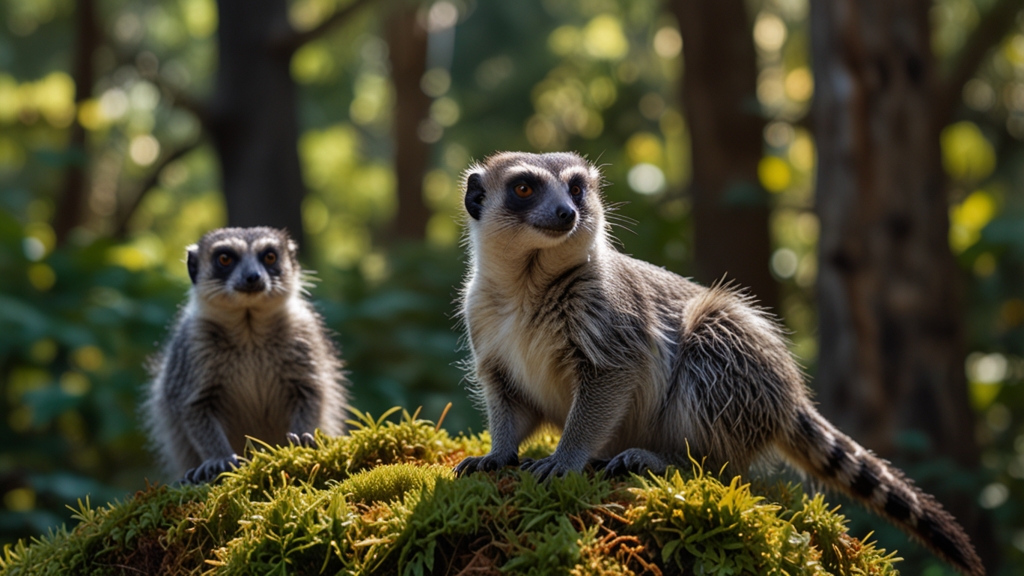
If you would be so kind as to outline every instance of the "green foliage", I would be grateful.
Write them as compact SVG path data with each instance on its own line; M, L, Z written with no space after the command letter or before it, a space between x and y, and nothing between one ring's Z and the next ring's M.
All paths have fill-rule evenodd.
M85 246L59 250L37 260L29 258L24 247L28 237L25 225L0 209L0 352L0 378L3 394L0 398L0 441L5 447L0 466L5 506L0 511L0 541L39 532L67 520L63 504L90 493L104 502L141 487L151 464L134 416L142 383L147 379L144 365L168 326L184 293L184 284L157 270L132 271L114 262L118 248L108 241L98 241Z
M662 560L688 572L715 574L753 573L760 574L826 574L819 562L821 551L809 545L811 534L803 532L779 515L782 506L765 503L735 476L727 487L711 476L698 472L693 479L687 480L677 471L664 478L654 478L644 482L643 488L637 491L638 504L628 515L634 522L634 529L650 532L661 547ZM831 540L822 540L827 546Z
M352 393L354 406L380 414L394 405L422 406L422 412L436 418L449 402L454 405L443 423L450 430L483 430L483 424L479 411L475 409L462 383L464 374L460 365L468 353L459 341L461 330L454 316L458 288L465 270L464 256L460 250L411 244L395 247L387 258L380 259L381 270L368 275L359 270L322 270L321 281L314 291L314 296L330 327L336 332L353 386Z
M803 497L803 506L793 516L791 521L796 530L812 534L812 544L821 551L820 561L824 569L830 573L837 574L896 574L892 566L884 560L896 561L895 553L886 555L884 551L876 548L874 543L851 538L847 532L847 522L843 516L836 514L836 509L829 509L822 495L818 494L813 498Z
M66 574L107 574L117 565L133 564L148 573L156 573L158 568L171 566L170 564L152 563L154 553L164 556L159 539L202 507L202 501L208 495L209 487L183 486L172 489L165 486L153 486L122 502L115 502L106 507L92 508L87 498L84 503L80 500L73 517L79 522L72 532L62 527L41 538L33 538L30 545L23 540L5 547L0 569L5 574L13 575L43 574L56 576ZM186 549L175 549L172 545L171 549L181 556L169 561L186 561L192 552Z
M124 501L96 509L80 502L77 527L6 547L0 563L0 576L126 573L238 575L245 574L454 574L469 568L515 574L636 574L652 568L719 575L735 574L894 575L893 558L847 534L844 520L819 497L810 499L787 488L766 491L785 496L783 504L771 503L735 478L727 485L696 467L692 477L673 471L664 476L611 480L599 475L571 474L539 484L530 473L513 470L454 479L450 465L466 454L482 454L488 447L485 437L452 438L434 424L405 414L397 423L359 413L359 424L349 437L319 438L320 448L256 447L247 466L223 475L216 486L152 486Z

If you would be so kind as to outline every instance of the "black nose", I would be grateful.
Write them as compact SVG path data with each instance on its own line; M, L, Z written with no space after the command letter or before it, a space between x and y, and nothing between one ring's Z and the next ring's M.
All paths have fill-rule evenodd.
M262 275L258 271L252 270L241 275L234 287L237 291L245 293L255 293L262 292L266 287L264 279Z
M562 222L567 224L574 222L576 215L576 210L572 207L566 204L562 204L557 207L555 211L556 217Z

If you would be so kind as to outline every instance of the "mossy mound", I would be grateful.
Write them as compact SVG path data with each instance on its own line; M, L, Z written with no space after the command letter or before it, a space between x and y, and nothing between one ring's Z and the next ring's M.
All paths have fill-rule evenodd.
M537 574L609 575L614 574L692 574L895 575L894 556L846 534L844 518L829 509L820 496L809 498L793 487L765 487L754 491L737 477L725 484L695 466L692 472L614 480L598 474L571 475L538 484L530 474L512 470L454 479L451 467L466 455L486 453L488 435L452 438L433 424L406 414L399 422L384 421L387 415L377 420L363 414L348 437L320 439L320 448L284 447L253 451L250 464L222 478L217 486L154 486L123 502L96 509L80 502L77 527L4 549L0 575L235 574ZM551 452L558 438L541 434L522 450L534 458Z

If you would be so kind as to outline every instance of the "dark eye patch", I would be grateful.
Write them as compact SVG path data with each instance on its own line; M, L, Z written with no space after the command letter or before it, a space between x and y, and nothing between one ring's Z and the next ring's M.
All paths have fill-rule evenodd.
M212 263L213 277L222 280L227 279L238 261L238 255L232 250L226 248L222 248L215 251L212 255Z
M506 207L513 212L522 212L527 210L533 205L535 201L541 194L544 186L541 180L533 176L527 175L523 175L509 180L507 184L506 203ZM527 185L532 191L529 196L522 197L516 193L516 187L520 185Z
M273 247L265 249L259 253L259 260L260 262L271 276L279 276L281 273L280 263L281 259L280 255L277 249Z
M587 184L585 179L581 175L576 175L569 180L568 184L570 195L574 203L578 205L581 203L587 192ZM577 193L574 192L578 189Z
M570 197L574 205L578 208L580 215L586 217L589 213L586 203L586 199L588 192L587 179L578 174L572 177L569 181L569 189ZM574 187L578 186L580 191L577 195L572 193Z

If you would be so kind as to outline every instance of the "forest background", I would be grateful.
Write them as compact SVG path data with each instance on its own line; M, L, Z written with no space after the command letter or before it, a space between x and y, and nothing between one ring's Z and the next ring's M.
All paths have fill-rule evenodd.
M354 406L378 414L397 404L435 418L452 402L444 427L452 431L480 431L484 423L466 394L460 362L466 358L454 305L465 266L460 175L470 163L498 150L577 150L603 166L622 251L707 283L732 278L783 319L825 414L856 439L895 462L952 509L972 534L987 562L1008 574L1024 569L1024 19L1024 2L1003 0L717 0L520 0L515 2L374 0L1 0L0 10L0 543L35 535L71 519L65 506L88 494L94 504L123 496L159 478L135 413L147 378L145 360L156 352L188 288L183 249L207 230L226 224L286 226L301 241L304 266L319 272L312 294L341 346L353 382ZM854 517L854 535L869 533L905 558L904 573L938 575L948 570L887 526L845 507Z

